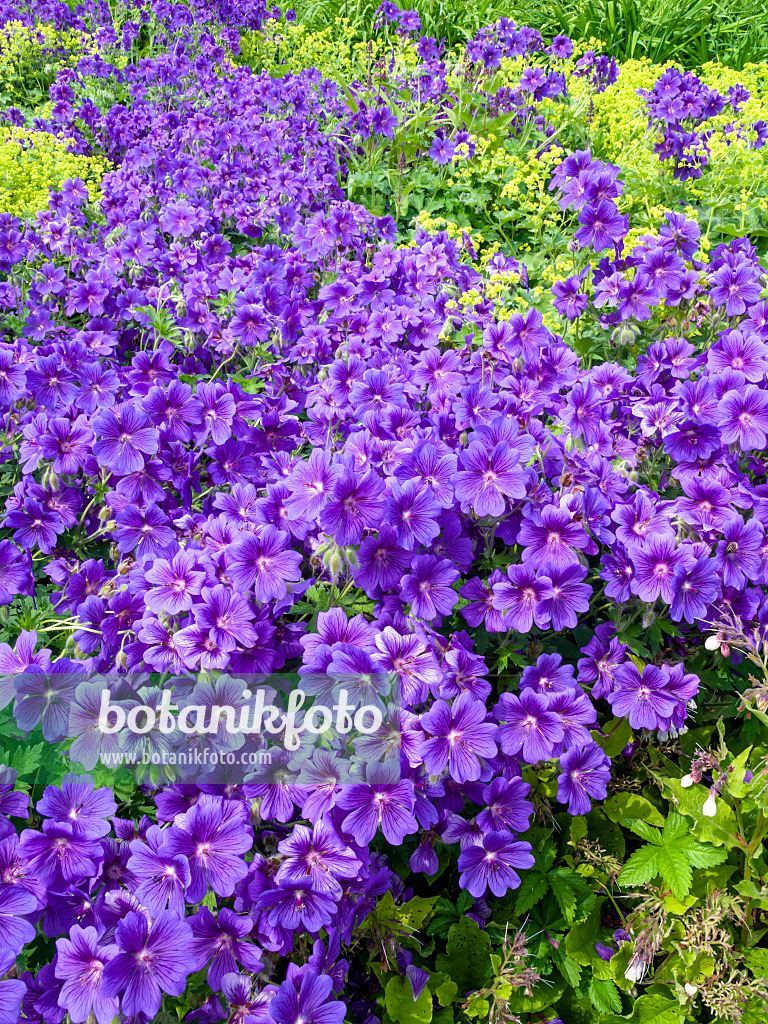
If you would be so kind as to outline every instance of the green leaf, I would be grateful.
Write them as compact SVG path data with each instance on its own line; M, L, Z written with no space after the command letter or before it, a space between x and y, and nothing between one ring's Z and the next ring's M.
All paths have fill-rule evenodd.
M633 853L623 867L618 877L618 882L623 885L628 886L640 885L650 881L658 874L657 863L658 849L650 845L646 845Z
M549 876L528 871L522 878L521 885L517 892L517 898L515 904L515 913L519 915L524 914L543 898L549 887Z
M639 820L625 821L625 825L647 841L647 845L634 852L625 865L618 877L621 884L628 885L644 884L659 875L663 883L681 901L690 891L692 883L692 867L705 868L722 863L728 857L724 849L700 842L690 834L689 820L673 810L665 823L663 833Z
M602 810L611 821L619 822L625 819L633 819L642 820L652 826L662 827L664 823L664 817L654 805L646 798L638 794L623 792L616 794L602 804Z
M627 1021L631 1021L635 1024L678 1024L686 1012L676 1000L670 1000L666 995L653 995L642 995L635 1002L632 1014L628 1017L620 1016L615 1014L602 1018L600 1024L626 1024Z
M576 902L576 893L573 884L567 875L556 871L548 875L549 884L563 916L568 924L572 924L575 918ZM580 881L579 876L574 876Z
M662 834L658 829L651 826L644 821L636 819L622 821L622 824L636 834L648 842L656 845L660 845L662 841Z
M600 980L592 978L589 983L588 994L594 1007L600 1012L614 1011L620 1014L622 1007L621 997L613 980Z
M481 988L485 980L490 964L491 940L486 931L482 931L474 919L464 916L456 924L452 925L448 933L447 953L436 957L437 970L447 974L456 982L459 994L463 997L467 992Z
M567 982L572 988L576 988L579 984L581 977L581 966L572 958L565 953L560 947L552 949L552 959L562 975Z
M755 976L761 978L768 978L768 949L760 948L754 948L746 952L745 959L746 964Z
M409 981L403 977L395 977L390 979L385 988L385 1006L390 1018L398 1024L428 1024L432 1019L432 995L428 986L421 992L418 999L414 1002L412 989Z
M666 845L678 838L689 835L690 831L690 823L681 815L673 810L669 815L664 825L663 834L663 840Z
M670 889L676 898L683 899L690 891L692 880L692 871L684 851L673 844L672 845L660 848L657 853L657 861L658 871L666 887Z

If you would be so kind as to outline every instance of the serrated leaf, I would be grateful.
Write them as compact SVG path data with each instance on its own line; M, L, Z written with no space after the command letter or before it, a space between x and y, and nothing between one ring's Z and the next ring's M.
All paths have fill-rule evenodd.
M663 841L666 846L674 840L687 835L690 833L690 823L680 814L673 810L669 815L664 825L663 832Z
M524 914L543 898L549 887L549 876L536 873L526 873L522 879L520 887L517 892L517 896L515 904L515 913L519 915Z
M662 844L662 834L658 829L653 827L646 822L640 819L627 819L622 821L622 824L631 831L648 842L657 845Z
M622 1007L621 998L615 983L611 980L600 980L592 978L589 983L588 994L593 1006L601 1013L612 1011L620 1014Z
M682 899L689 893L692 881L692 870L684 851L673 843L668 846L660 847L657 852L657 868L665 886L670 889L676 898Z
M658 847L647 845L634 852L623 867L618 877L619 883L626 886L640 885L650 881L658 874L657 865Z
M569 880L556 872L552 872L548 877L550 887L563 916L568 924L572 924L575 918L576 900L576 894Z
M578 986L581 979L581 966L572 958L560 948L553 948L552 953L552 959L562 975L570 986L575 989Z
M666 995L653 995L643 995L638 998L634 1005L632 1014L628 1017L611 1014L607 1017L601 1019L601 1024L627 1024L627 1020L639 1024L678 1024L685 1012L676 1000L670 1000Z

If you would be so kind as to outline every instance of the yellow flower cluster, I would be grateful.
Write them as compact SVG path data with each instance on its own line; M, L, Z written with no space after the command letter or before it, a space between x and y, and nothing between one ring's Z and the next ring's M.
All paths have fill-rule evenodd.
M376 39L367 44L355 39L347 21L311 32L306 25L298 21L280 24L270 19L260 31L249 31L241 38L241 52L237 60L258 72L265 71L274 76L299 72L304 69L315 67L324 78L340 82L349 82L373 72L375 63L382 53L382 43ZM415 67L417 58L410 61Z
M3 125L0 134L0 210L21 217L29 216L47 207L50 189L59 190L66 180L80 178L87 187L91 204L97 204L101 198L100 183L110 167L105 159L75 155L68 152L66 142L44 132Z
M23 102L30 92L30 86L36 85L44 93L58 66L72 66L82 57L98 50L92 35L81 31L69 29L60 31L49 24L42 23L35 27L26 26L17 21L9 21L0 27L0 89L9 95L14 102Z

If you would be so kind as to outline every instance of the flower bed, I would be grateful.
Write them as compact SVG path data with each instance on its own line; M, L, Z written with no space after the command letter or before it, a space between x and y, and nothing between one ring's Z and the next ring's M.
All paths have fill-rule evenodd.
M171 1020L289 1024L449 1024L462 1021L761 1021L768 995L763 937L768 586L768 312L762 263L765 129L762 67L692 71L612 60L590 45L500 21L452 51L421 33L417 12L381 5L376 46L307 31L259 3L73 5L51 2L2 13L19 40L51 45L49 103L5 109L6 144L30 161L47 153L48 207L10 185L0 223L2 534L0 544L0 1024Z

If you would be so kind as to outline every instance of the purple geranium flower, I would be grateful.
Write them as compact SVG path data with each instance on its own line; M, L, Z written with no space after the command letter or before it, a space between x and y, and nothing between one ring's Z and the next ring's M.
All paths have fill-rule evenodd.
M480 779L482 768L480 758L493 758L497 753L496 737L498 729L496 725L486 720L487 712L484 702L473 698L469 693L464 692L455 699L452 706L444 700L437 700L427 713L421 716L420 727L428 737L422 746L422 756L428 772L433 776L441 774L447 766L451 777L460 783Z
M201 970L208 964L207 981L213 991L219 991L224 975L236 972L238 962L248 971L258 973L265 966L260 958L261 952L257 946L246 940L253 928L253 920L247 916L239 916L227 907L222 908L215 918L208 907L203 907L189 921L194 936L188 948L195 970Z
M459 597L450 585L459 578L459 570L447 559L439 559L431 555L422 555L413 559L411 572L401 578L401 596L403 600L410 603L415 616L430 621L441 615L449 615Z
M69 938L56 939L57 955L54 971L56 978L64 982L59 995L59 1005L65 1008L71 1020L77 1024L83 1024L92 1013L98 1024L108 1024L116 1017L119 1007L119 1001L116 996L107 996L103 990L104 967L119 953L118 947L110 943L100 945L97 929L93 927L82 928L75 923L70 930Z
M526 762L533 764L552 757L563 740L563 728L557 715L548 710L548 698L536 694L532 689L525 689L518 695L507 693L502 694L493 712L503 723L498 732L501 747L505 754L515 755L521 752Z
M107 788L94 789L93 779L89 776L76 776L70 774L64 777L61 787L47 786L37 806L37 810L40 814L57 822L68 822L72 824L74 833L91 838L105 837L112 827L107 819L116 813L117 807L112 791Z
M307 965L302 969L297 969L291 964L288 978L283 982L269 1005L269 1017L277 1024L342 1024L347 1009L343 1002L332 999L333 989L333 978L324 974L318 975L311 971Z
M220 896L231 896L236 885L247 873L248 866L243 859L243 854L252 848L253 834L247 819L247 810L243 803L226 801L219 797L203 795L189 811L176 816L173 826L166 834L159 852L162 856L187 857L192 877L186 891L186 899L191 903L200 903L209 887Z
M401 779L397 764L389 762L368 764L365 784L354 784L345 786L337 799L337 806L347 811L344 821L344 831L353 835L359 844L368 844L380 826L386 840L396 846L400 846L405 836L415 833L418 827L414 814L415 796L413 784L410 779Z
M116 925L115 940L120 952L104 966L101 990L104 997L121 996L122 1012L127 1015L143 1013L150 1018L159 1013L163 991L173 996L182 996L192 965L187 954L192 938L192 931L189 925L175 913L166 910L161 912L151 925L144 914L132 910Z
M491 832L484 835L480 844L469 845L462 850L459 856L460 885L476 898L484 896L488 888L498 897L504 896L509 890L519 887L521 880L515 869L530 868L535 864L531 845L526 842L514 841L509 832Z
M652 665L646 665L641 673L633 663L627 662L617 668L615 675L615 689L607 697L615 715L628 717L629 723L632 728L656 729L661 727L660 722L671 717L675 704L675 698L668 692L665 677L659 669Z
M590 742L581 749L573 747L563 754L560 758L561 773L558 777L558 801L568 804L568 812L573 815L586 815L591 807L591 800L604 799L607 794L607 784L610 779L610 759L595 742Z
M155 824L147 830L145 842L135 838L130 844L130 854L127 865L137 882L133 888L135 895L154 918L167 908L183 917L185 910L184 892L191 879L189 863L184 855L173 856L162 853L162 846L166 834Z

